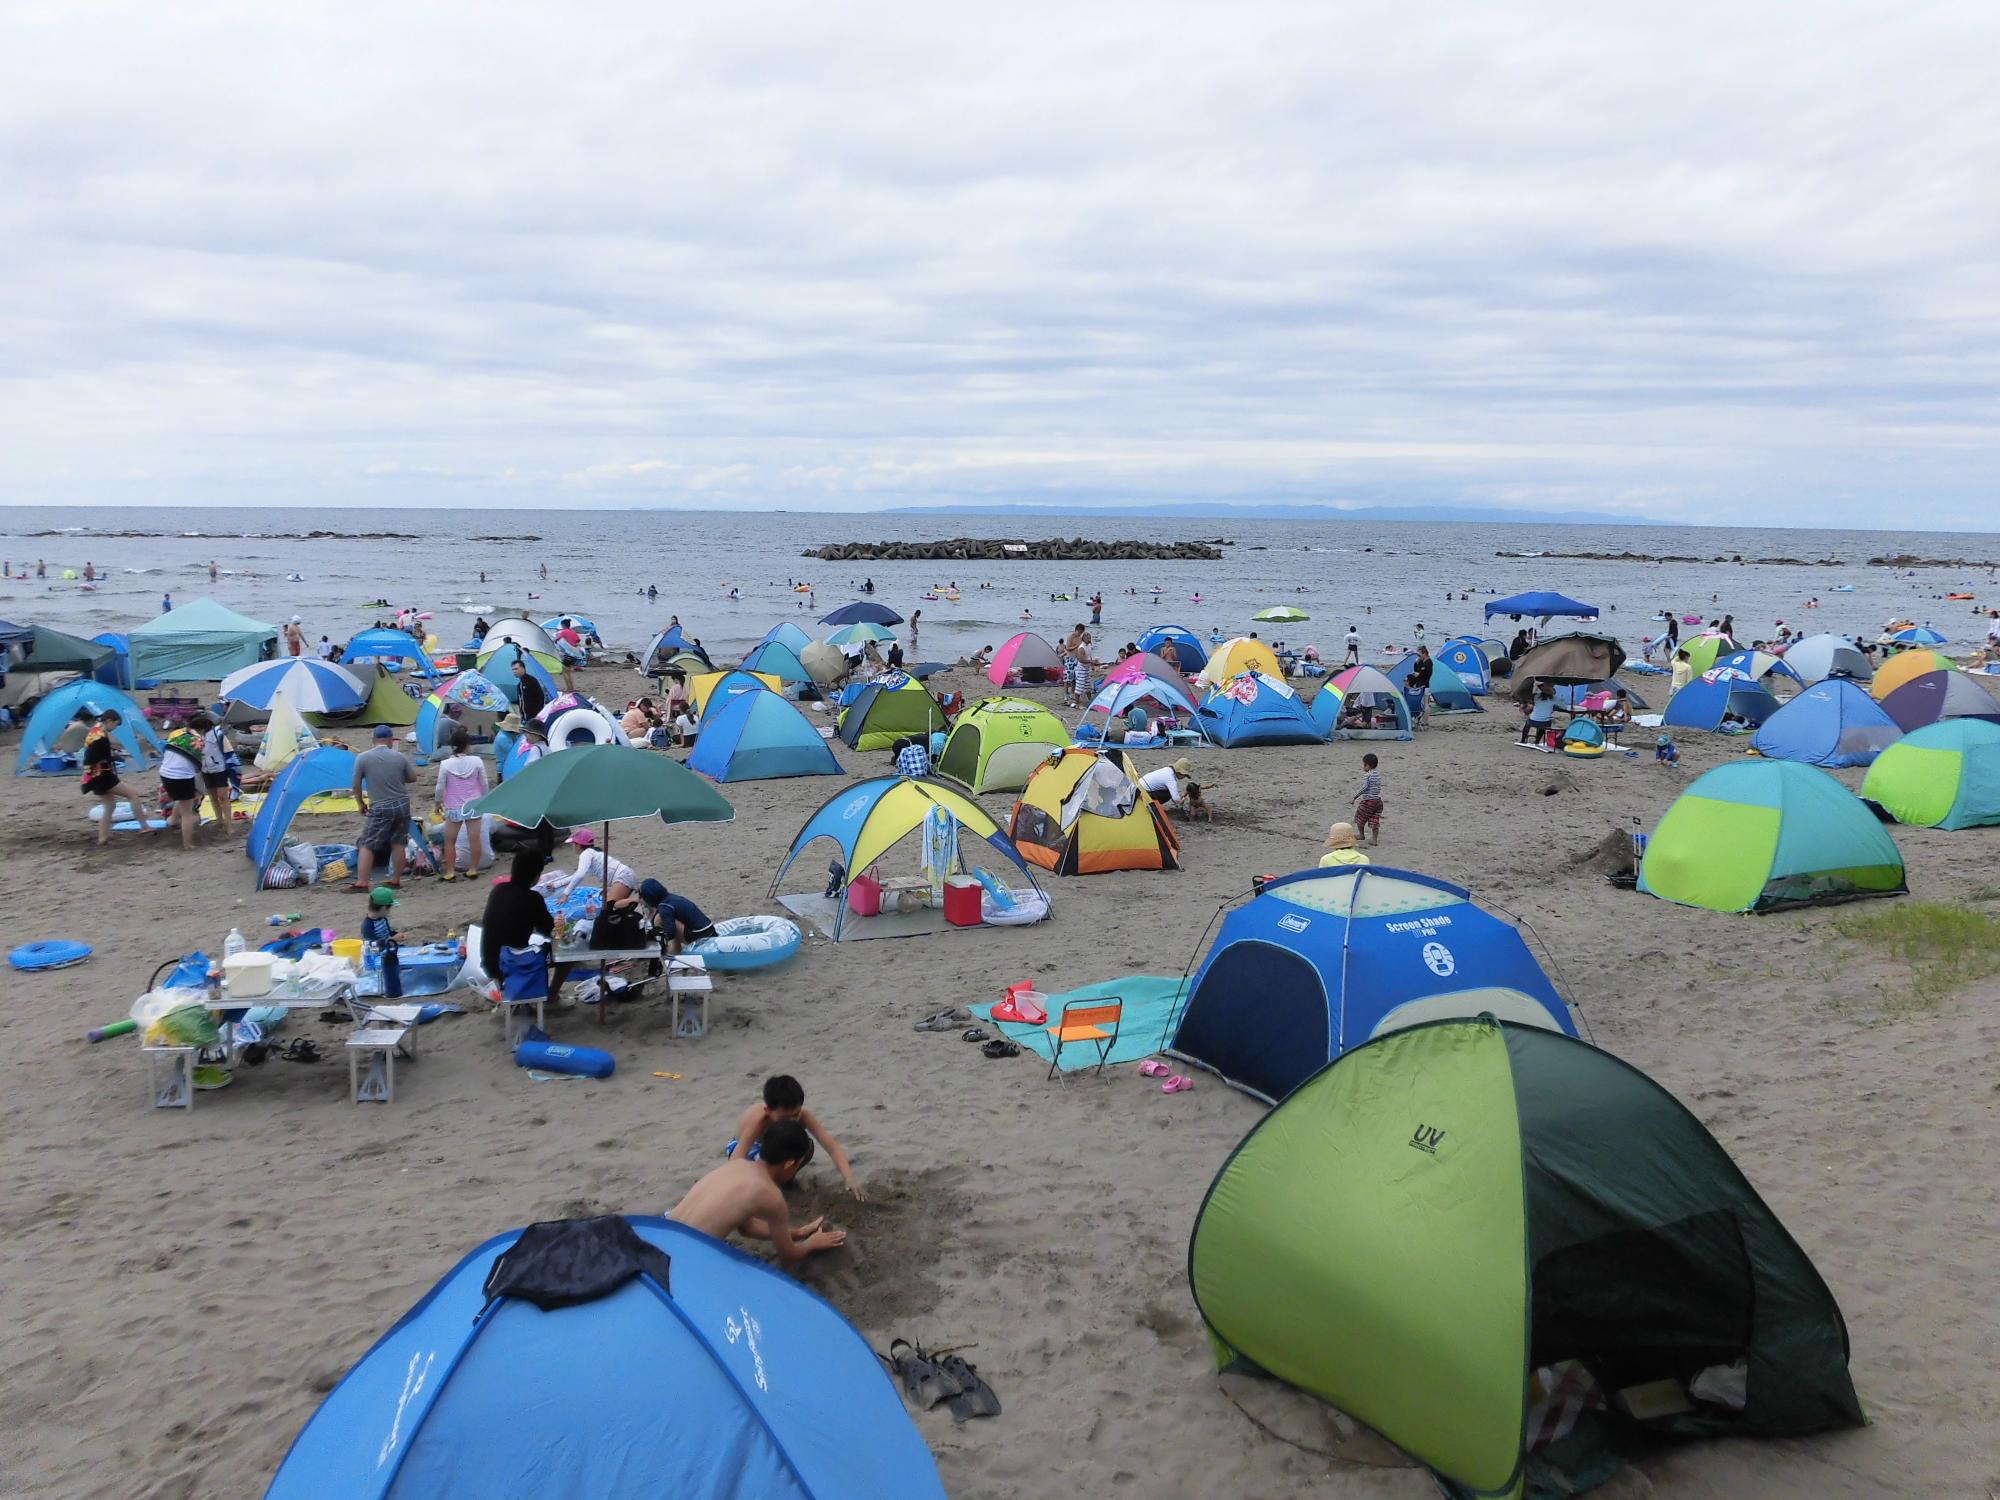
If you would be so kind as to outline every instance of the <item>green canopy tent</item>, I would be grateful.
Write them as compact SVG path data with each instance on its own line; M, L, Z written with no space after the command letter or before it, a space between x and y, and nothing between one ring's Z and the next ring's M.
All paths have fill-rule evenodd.
M155 617L129 633L134 679L151 678L161 681L217 681L236 670L275 655L278 633L274 626L248 618L213 600L201 599Z
M1627 1063L1559 1032L1484 1018L1439 1021L1390 1033L1343 1054L1286 1096L1241 1142L1211 1184L1189 1241L1189 1279L1221 1366L1258 1368L1348 1411L1427 1464L1451 1497L1572 1494L1610 1476L1629 1454L1666 1439L1725 1435L1787 1438L1865 1421L1848 1372L1847 1333L1835 1300L1813 1265L1716 1140L1677 1100ZM1531 1453L1530 1435L1541 1426L1530 1383L1542 1371L1580 1398L1581 1413L1564 1437Z

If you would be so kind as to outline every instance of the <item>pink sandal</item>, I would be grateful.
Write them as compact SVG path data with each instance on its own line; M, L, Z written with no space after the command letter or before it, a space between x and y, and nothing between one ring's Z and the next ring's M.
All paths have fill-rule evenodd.
M1174 1075L1162 1084L1162 1092L1170 1094L1190 1091L1195 1087L1192 1079L1184 1075Z
M1164 1077L1168 1075L1170 1070L1166 1064L1155 1059L1148 1059L1137 1065L1137 1072L1144 1077Z

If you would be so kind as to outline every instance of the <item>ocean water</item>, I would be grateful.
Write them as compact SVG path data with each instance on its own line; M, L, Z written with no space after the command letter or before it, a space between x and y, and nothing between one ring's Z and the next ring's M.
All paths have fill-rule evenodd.
M1983 641L1985 625L1953 591L2000 606L2000 585L1986 567L1895 569L1867 566L1870 556L1997 557L1994 535L1680 527L1155 519L1099 515L1029 517L648 511L189 510L0 508L0 554L18 572L46 559L49 579L0 579L0 618L85 634L128 629L159 613L163 592L180 604L208 596L274 624L299 614L309 638L343 640L376 619L375 598L432 612L436 636L448 646L467 639L478 605L540 619L565 611L591 616L610 645L636 650L674 614L722 660L731 659L781 619L808 629L872 575L878 600L906 615L921 609L921 658L956 655L1028 627L1053 636L1089 614L1079 600L1100 591L1107 602L1098 641L1118 645L1157 621L1337 649L1349 623L1359 626L1369 657L1403 645L1420 621L1432 642L1481 627L1484 600L1531 589L1555 589L1605 609L1604 624L1634 649L1663 607L1707 618L1732 613L1744 640L1772 632L1780 619L1805 629L1874 634L1892 616L1932 623L1962 649ZM800 554L828 542L956 537L1227 538L1219 562L826 563ZM1700 563L1648 563L1497 554L1583 552L1695 555ZM1252 613L1282 603L1308 611L1306 625L1253 626ZM105 577L94 590L59 575L89 562ZM1706 559L1805 558L1805 567ZM960 603L919 597L956 581Z

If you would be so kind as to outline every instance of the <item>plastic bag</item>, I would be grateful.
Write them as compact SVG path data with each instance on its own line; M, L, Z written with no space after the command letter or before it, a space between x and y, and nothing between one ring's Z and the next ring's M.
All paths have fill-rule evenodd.
M283 846L283 860L299 875L299 884L312 884L318 877L319 861L313 845L300 841Z
M213 1045L220 1041L220 1029L213 1013L200 1003L183 1003L165 1011L142 1031L145 1045L186 1046L200 1047Z

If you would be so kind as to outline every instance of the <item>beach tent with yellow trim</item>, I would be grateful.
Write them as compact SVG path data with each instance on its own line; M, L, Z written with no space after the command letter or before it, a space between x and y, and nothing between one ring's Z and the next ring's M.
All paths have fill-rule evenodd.
M1680 649L1687 653L1693 672L1697 676L1711 669L1719 657L1736 652L1739 648L1730 637L1718 631L1706 631L1681 641Z
M1927 672L1955 670L1957 665L1949 658L1936 651L1923 648L1913 648L1890 656L1875 672L1869 683L1869 692L1879 703L1900 686Z
M1648 839L1636 888L1678 904L1726 912L1765 912L1803 905L1902 894L1907 890L1903 860L1894 841L1860 799L1825 771L1795 761L1756 760L1726 763L1701 775L1674 801Z
M783 680L775 675L738 669L699 674L690 680L689 687L697 718L705 717L712 698L719 694L724 701L745 692L765 689L782 696Z
M1222 643L1212 652L1194 680L1199 687L1212 689L1247 672L1260 672L1282 681L1285 676L1284 669L1272 649L1261 640L1250 637L1238 637Z
M1032 773L1055 752L1071 744L1071 734L1061 720L1043 706L1024 699L998 696L984 699L964 711L954 723L937 764L937 774L979 793L995 790L1017 790L1025 786Z
M899 738L924 736L947 727L947 717L942 707L919 680L903 672L890 672L868 683L841 713L838 722L839 736L849 747L861 751L890 750Z
M1166 816L1152 797L1139 786L1122 751L1071 747L1050 756L1028 780L1014 809L1010 829L1015 844L1026 860L1062 875L1082 875L1121 870L1167 870L1179 868L1179 843Z
M810 817L792 843L773 880L769 893L775 898L786 874L807 846L822 838L833 840L840 850L842 864L849 874L866 870L901 840L921 830L934 807L952 818L960 831L984 840L994 851L1021 870L1031 886L1040 890L1020 851L983 810L964 793L931 780L905 777L880 777L861 781L835 794ZM839 902L832 936L838 941L848 906L845 900Z
M398 678L378 665L364 670L372 671L369 696L360 709L336 714L304 713L305 722L313 728L337 730L387 725L398 729L415 726L420 709L420 703L405 691Z
M1220 1368L1263 1371L1349 1413L1422 1462L1453 1498L1574 1495L1610 1478L1632 1454L1672 1440L1710 1437L1791 1438L1865 1423L1850 1374L1848 1335L1837 1303L1814 1265L1720 1144L1680 1101L1626 1062L1561 1031L1486 1017L1440 1020L1389 1032L1347 1051L1308 1078L1251 1128L1211 1182L1189 1240L1188 1278ZM1548 1442L1554 1407L1574 1419L1565 1434Z

